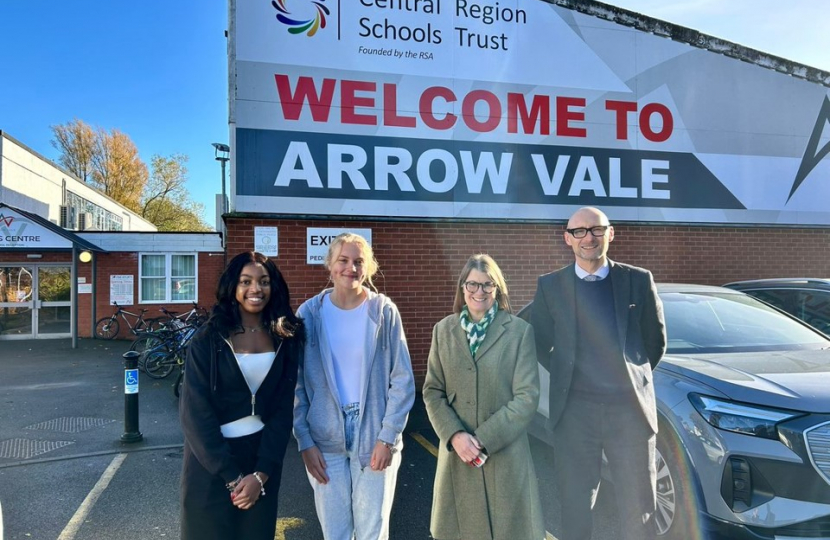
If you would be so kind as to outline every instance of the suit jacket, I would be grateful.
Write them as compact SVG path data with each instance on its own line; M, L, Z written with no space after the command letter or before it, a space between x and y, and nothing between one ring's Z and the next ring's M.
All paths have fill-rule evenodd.
M666 335L662 305L651 273L645 269L610 261L609 277L612 283L619 343L630 380L644 415L653 430L657 432L657 416L652 371L666 351ZM549 427L554 428L560 419L568 398L576 359L576 340L580 331L576 326L576 297L575 288L577 277L573 264L539 277L531 313L531 320L534 328L539 362L550 371L550 404Z

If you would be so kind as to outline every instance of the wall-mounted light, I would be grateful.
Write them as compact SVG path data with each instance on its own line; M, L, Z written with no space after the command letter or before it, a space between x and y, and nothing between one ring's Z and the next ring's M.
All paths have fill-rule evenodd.
M42 258L42 254L27 254L27 259L40 259Z
M80 262L85 263L89 263L92 259L92 255L90 251L84 251L80 252L79 257Z

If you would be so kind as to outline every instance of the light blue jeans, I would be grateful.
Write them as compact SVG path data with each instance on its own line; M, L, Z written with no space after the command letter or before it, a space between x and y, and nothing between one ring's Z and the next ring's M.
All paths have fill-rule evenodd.
M343 407L347 453L323 453L329 482L325 485L317 482L309 473L308 477L314 492L316 509L325 540L387 540L389 536L389 520L395 490L397 473L401 462L401 455L399 451L393 454L391 464L383 471L374 471L369 467L361 469L358 454L359 445L357 440L358 430L359 404L355 403Z

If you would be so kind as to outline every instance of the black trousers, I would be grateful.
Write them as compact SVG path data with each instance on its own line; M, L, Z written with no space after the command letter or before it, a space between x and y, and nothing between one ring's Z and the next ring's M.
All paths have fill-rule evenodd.
M656 435L651 429L634 397L616 403L602 404L571 395L562 416L554 430L555 474L561 504L562 522L561 540L590 540L592 533L592 512L600 486L602 458L604 450L614 480L613 488L618 510L620 526L618 538L622 540L650 540L656 537L654 518L656 503L656 474L655 455Z
M274 540L278 506L278 495L281 471L274 471L267 484L267 494L259 499L251 509L241 510L233 505L223 479L210 473L204 469L185 442L181 489L181 540L228 540L237 538L249 540ZM227 439L239 467L243 474L248 474L254 471L262 432L239 438Z

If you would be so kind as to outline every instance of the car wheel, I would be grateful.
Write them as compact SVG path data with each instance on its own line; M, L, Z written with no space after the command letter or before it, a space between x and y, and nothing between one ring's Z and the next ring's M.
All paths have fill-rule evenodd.
M688 497L687 487L683 485L682 477L680 473L681 467L687 467L685 453L679 449L677 444L669 440L675 434L671 429L661 425L657 439L656 452L656 499L657 505L655 519L658 537L667 540L671 539L684 540L692 538L689 523L690 512L697 512L696 505L692 505ZM685 478L689 477L688 473Z

